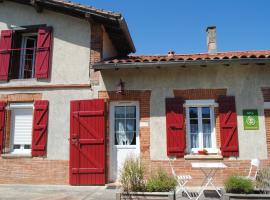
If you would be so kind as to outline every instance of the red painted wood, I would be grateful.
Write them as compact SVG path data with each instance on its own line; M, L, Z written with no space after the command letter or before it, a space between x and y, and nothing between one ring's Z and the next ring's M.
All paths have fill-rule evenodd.
M219 105L219 109L220 129L221 149L222 155L226 157L231 156L238 156L239 154L238 140L237 123L237 118L235 102L235 97L233 96L220 96L218 100Z
M39 79L45 78L45 79L49 77L51 61L52 45L52 27L41 27L43 28L39 28L38 33L37 47L35 65L35 77Z
M178 98L166 98L166 119L167 139L167 154L168 156L172 156L183 157L185 153L186 146L185 135L184 124L183 105L184 101L182 99Z
M3 30L1 31L0 46L0 80L8 81L8 76L10 60L11 51L10 50L12 46L12 30Z
M46 156L47 134L48 136L48 121L49 109L48 111L49 106L49 102L46 100L39 100L34 102L34 117L33 124L32 143L32 155L33 157L42 156Z
M71 101L70 126L70 185L105 185L105 168L106 170L105 161L105 103L103 99L96 99L92 100Z
M0 101L0 153L4 152L3 151L4 137L5 117L5 110L6 102L2 101Z

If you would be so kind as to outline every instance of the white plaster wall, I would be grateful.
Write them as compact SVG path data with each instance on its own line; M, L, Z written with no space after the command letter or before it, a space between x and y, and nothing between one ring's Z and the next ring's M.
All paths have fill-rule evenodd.
M239 159L249 159L254 158L267 159L267 154L266 139L264 118L263 109L263 99L261 91L261 87L266 86L270 86L270 82L269 75L270 71L269 66L265 66L251 65L247 66L235 65L229 67L214 65L205 68L199 67L193 67L168 69L143 69L121 70L116 71L114 70L103 71L102 74L103 79L102 84L102 89L115 90L120 78L126 83L126 89L143 90L152 90L151 97L151 105L150 110L151 114L150 125L150 154L152 160L162 160L167 159L166 152L166 130L165 107L165 97L173 97L173 89L213 88L227 88L227 94L236 96L236 103L238 118L238 131L240 154ZM258 109L259 113L259 125L260 129L257 131L243 130L243 122L242 109Z
M69 149L70 127L70 100L76 100L93 99L92 94L89 89L73 89L65 90L61 90L56 90L42 91L38 90L32 91L25 90L17 91L0 91L0 95L3 94L28 93L42 93L42 99L45 99L49 101L49 117L48 129L47 152L47 159L54 160L69 160Z
M4 3L0 3L0 30L10 29L13 26L46 24L53 27L54 30L53 35L53 50L51 80L40 81L32 80L39 84L70 84L89 83L89 68L90 46L90 26L88 22L74 17L46 10L41 13L37 13L33 7L7 1L2 2ZM15 81L10 82L5 84L1 83L1 85L11 85L22 84ZM34 84L30 82L26 82L23 84Z
M54 31L53 43L52 68L50 80L37 81L36 79L22 80L12 80L6 83L0 83L0 86L6 86L23 85L28 86L34 85L75 84L88 84L89 82L90 39L90 27L89 23L83 20L54 12L45 10L41 13L37 13L33 7L22 5L17 3L13 3L5 0L3 3L0 3L0 30L8 29L12 26L46 24L53 27ZM0 90L0 94L27 93L42 93L42 99L49 100L49 117L48 134L47 155L47 159L62 160L69 160L69 146L70 124L70 101L74 100L93 99L93 94L90 89L58 89L36 90Z

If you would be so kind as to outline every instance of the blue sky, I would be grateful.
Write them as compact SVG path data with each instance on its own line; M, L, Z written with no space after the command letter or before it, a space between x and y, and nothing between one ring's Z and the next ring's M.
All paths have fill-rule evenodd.
M206 44L206 35L205 31L207 26L213 25L217 26L217 45L218 51L255 50L265 50L270 49L270 0L170 0L172 1L159 0L73 0L77 2L94 6L98 8L120 12L122 13L128 23L129 29L137 50L136 54L166 54L168 50L173 50L177 53L198 53L207 51Z

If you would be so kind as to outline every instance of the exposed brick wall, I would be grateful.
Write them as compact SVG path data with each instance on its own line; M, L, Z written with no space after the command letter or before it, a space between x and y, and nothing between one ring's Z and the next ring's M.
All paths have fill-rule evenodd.
M268 158L270 158L270 109L266 109L268 110L264 110L265 120L266 134L267 150Z
M97 85L99 84L100 72L98 71L94 71L93 67L91 66L97 62L101 61L103 53L103 31L102 26L101 24L93 23L91 25L91 35L90 54L90 81L91 85Z
M69 161L49 160L38 158L0 158L0 183L3 184L68 184L69 180Z
M149 122L150 118L150 101L151 91L147 90L128 90L127 92L126 90L124 95L117 93L114 91L100 91L98 96L101 98L106 99L108 102L108 109L109 107L109 102L112 101L137 101L139 102L140 114L140 122ZM140 155L141 159L147 167L150 167L150 127L140 127L139 133L140 135ZM108 125L106 138L107 144L107 172L109 172L109 164L110 154L109 149L110 151L109 140L109 124L106 125Z
M264 100L264 102L270 102L270 88L268 87L264 87L262 88L261 88Z
M181 97L185 100L198 99L213 99L217 100L218 97L222 95L226 95L227 93L227 89L221 88L223 89L194 89L178 90L174 90L174 96L177 97Z

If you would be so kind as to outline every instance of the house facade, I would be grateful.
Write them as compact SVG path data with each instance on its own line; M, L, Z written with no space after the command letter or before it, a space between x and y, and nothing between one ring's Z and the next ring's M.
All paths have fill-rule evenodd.
M269 134L270 112L270 80L268 79L270 51L224 52L216 52L215 27L208 27L208 53L184 55L180 55L170 52L166 55L154 56L128 56L135 49L123 17L119 14L58 0L42 1L12 1L6 0L0 2L0 28L1 32L0 49L0 133L1 153L0 164L0 183L62 184L83 185L99 185L117 181L122 164L127 156L134 155L139 157L149 171L161 167L170 172L169 159L173 159L172 163L178 173L193 175L192 185L199 185L203 177L200 171L192 169L191 162L207 162L211 161L224 162L228 167L218 172L215 181L221 185L224 179L230 174L237 172L243 175L248 174L250 159L259 158L263 166L269 166L270 140ZM201 150L207 150L208 155L200 155Z

